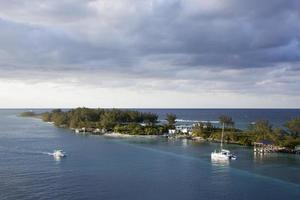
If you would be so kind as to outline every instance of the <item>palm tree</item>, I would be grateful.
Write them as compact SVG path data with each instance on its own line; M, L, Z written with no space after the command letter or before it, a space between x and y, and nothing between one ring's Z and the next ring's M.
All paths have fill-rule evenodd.
M168 125L170 128L174 128L175 126L176 121L177 117L175 114L170 113L169 115L169 112L166 116L166 119L168 123Z
M228 128L229 127L233 128L234 126L234 122L232 118L232 117L224 115L222 115L219 117L219 121L222 126L224 125L224 128Z

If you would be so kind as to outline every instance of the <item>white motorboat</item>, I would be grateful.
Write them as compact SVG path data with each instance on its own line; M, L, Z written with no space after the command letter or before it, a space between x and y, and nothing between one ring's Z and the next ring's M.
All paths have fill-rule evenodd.
M64 153L62 150L53 150L55 151L51 154L55 157L58 158L66 157L65 151Z
M228 150L224 149L223 150L223 145L224 129L224 124L223 122L222 133L221 140L220 151L216 151L215 149L215 151L211 153L211 159L214 160L235 160L238 158Z

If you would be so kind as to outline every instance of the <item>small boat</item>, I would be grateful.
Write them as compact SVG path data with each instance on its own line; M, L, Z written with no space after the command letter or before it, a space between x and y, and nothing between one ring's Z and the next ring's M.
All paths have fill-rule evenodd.
M223 148L223 144L224 128L224 124L223 122L222 133L221 139L221 143L220 147L221 145L220 151L216 151L215 149L215 151L211 153L211 159L214 160L235 160L238 158L228 150L224 149Z
M65 151L64 153L62 150L53 150L55 151L51 154L55 157L58 158L66 157Z
M230 152L230 151L225 149L221 149L219 152L215 151L211 153L211 159L214 160L227 160L231 159L232 160L236 160L237 157L231 153Z

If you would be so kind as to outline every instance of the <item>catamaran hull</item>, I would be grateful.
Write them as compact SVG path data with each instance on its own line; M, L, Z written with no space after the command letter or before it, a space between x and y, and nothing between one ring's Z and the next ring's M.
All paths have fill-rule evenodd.
M236 160L236 156L232 155L225 155L218 153L211 153L211 159L214 160Z
M211 155L211 159L216 160L229 160L230 158L229 157L224 155L220 155L217 153L212 153Z

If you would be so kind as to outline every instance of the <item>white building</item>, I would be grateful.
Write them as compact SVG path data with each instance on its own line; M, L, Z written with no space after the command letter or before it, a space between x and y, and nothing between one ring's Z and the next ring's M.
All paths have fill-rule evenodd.
M178 125L177 127L176 125L176 130L182 133L186 134L190 134L192 132L192 128L194 128L190 125Z

